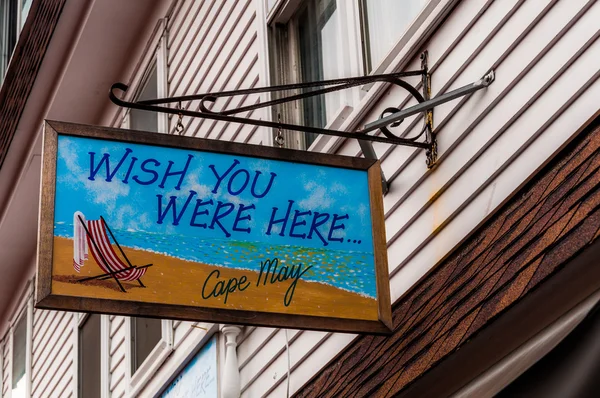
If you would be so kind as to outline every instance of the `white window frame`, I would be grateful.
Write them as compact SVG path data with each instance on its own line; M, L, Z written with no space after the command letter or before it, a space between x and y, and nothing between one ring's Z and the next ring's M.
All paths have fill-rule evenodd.
M15 37L16 37L15 45L12 49L10 55L9 53L6 65L0 65L0 87L2 83L6 72L10 63L16 47L18 43L20 34L21 34L25 21L29 13L32 4L31 3L27 14L23 16L23 4L28 0L17 0L16 27ZM0 14L0 19L4 19L5 23L7 18L4 14ZM0 36L1 34L4 32L0 32Z
M403 69L415 56L424 42L433 32L443 18L460 0L426 0L419 12L384 58L377 65L373 65L370 75L396 72ZM333 120L329 122L325 128L337 129L341 131L352 131L368 110L382 94L386 84L368 84L357 90L344 90L340 92L352 93L346 96L345 101ZM359 7L359 0L337 0L337 5L340 12L340 18L346 20L340 23L340 30L346 25L347 34L340 36L355 43L345 43L350 50L347 62L351 64L352 76L363 76L363 47L361 41L361 25ZM304 0L277 0L271 11L267 10L266 0L254 0L260 3L266 15L262 23L258 24L259 34L267 35L268 26L273 23L287 23ZM345 139L338 137L319 135L307 150L331 153L335 151ZM292 83L294 76L288 76L288 81ZM270 74L269 67L265 73Z
M110 328L109 316L102 313L100 323L100 336L101 372L100 376L101 392L101 398L110 398ZM79 371L80 343L79 345L80 330L90 314L88 313L72 313L73 335L72 341L73 347L73 369L74 369L72 382L73 384L74 397L79 398Z
M32 379L31 375L32 369L32 349L33 327L33 282L29 281L21 298L18 305L11 318L9 324L8 342L10 349L10 354L8 370L8 381L9 385L7 391L6 398L11 398L13 388L12 381L14 357L14 336L15 326L22 316L26 316L26 340L25 363L25 372L26 394L27 398L31 396ZM5 339L5 344L7 343Z
M31 3L27 14L23 17L23 7L24 3L28 0L18 0L17 19L17 25L18 23L17 32L17 38L20 33L31 8Z
M338 27L338 36L342 41L342 45L338 49L338 76L360 76L362 69L362 58L360 46L357 50L349 43L353 36L360 44L360 31L356 37L356 28L359 21L358 8L353 6L353 1L343 0L335 0L340 19ZM265 23L259 25L259 35L267 36L267 25L274 24L283 24L288 26L290 70L282 71L287 83L300 81L300 72L299 68L296 29L294 17L304 0L279 0L267 16ZM353 110L352 104L357 102L360 94L359 88L340 91L340 105L324 128L331 129L337 129ZM321 134L309 147L304 149L313 150L318 146L318 142L324 140ZM300 139L293 140L293 136L285 139L292 138L293 148L300 148ZM257 5L259 7L263 6L266 14L266 0L256 0L262 3ZM271 137L265 137L265 142L273 142ZM300 121L300 113L296 112L295 118ZM349 50L343 52L342 47Z
M127 318L125 323L126 339L126 361L127 369L126 373L127 377L128 396L136 396L142 389L154 376L157 371L174 350L173 345L173 324L172 320L161 320L161 330L162 336L159 342L144 361L133 374L131 370L132 356L132 326L133 318Z
M143 55L133 73L128 86L131 88L125 93L124 100L130 102L134 102L144 87L151 72L151 68L156 64L157 74L157 97L168 97L168 66L167 37L167 18L159 20L146 47ZM120 128L130 129L130 109L118 107L110 125ZM158 122L158 133L170 133L169 128L169 119L166 113L157 112Z

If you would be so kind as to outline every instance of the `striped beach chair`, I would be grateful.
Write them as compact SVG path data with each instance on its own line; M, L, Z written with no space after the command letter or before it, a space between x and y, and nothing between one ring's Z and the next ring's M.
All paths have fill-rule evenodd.
M86 237L85 244L81 242L83 240L80 232L76 230L75 235L74 268L78 273L87 255L88 249L96 262L104 273L96 276L79 279L76 281L81 282L97 279L97 280L114 279L121 291L126 292L121 281L137 281L141 287L145 287L140 278L144 275L147 270L152 264L137 266L132 265L107 224L102 216L97 220L85 220L84 215L77 211L75 215L79 221L79 225L82 227ZM107 231L115 243L125 262L118 256L111 244Z

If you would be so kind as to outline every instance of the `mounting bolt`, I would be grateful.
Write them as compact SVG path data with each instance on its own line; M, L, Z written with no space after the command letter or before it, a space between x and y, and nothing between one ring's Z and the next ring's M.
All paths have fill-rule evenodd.
M490 72L486 74L483 78L483 83L486 87L490 85L495 79L495 73L492 69Z

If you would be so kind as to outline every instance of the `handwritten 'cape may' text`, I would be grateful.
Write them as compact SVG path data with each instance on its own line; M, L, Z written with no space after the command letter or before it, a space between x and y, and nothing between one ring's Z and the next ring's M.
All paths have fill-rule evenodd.
M297 284L300 279L312 266L303 267L302 264L288 266L284 265L278 269L279 262L277 258L271 260L261 261L261 266L259 274L254 287L259 288L268 284L273 284L291 279L291 283L286 292L284 298L284 304L286 307L291 304ZM208 276L203 285L202 290L202 298L207 299L223 296L223 302L225 305L230 294L239 291L244 291L253 285L245 274L238 279L234 277L227 280L221 279L219 270L213 270Z

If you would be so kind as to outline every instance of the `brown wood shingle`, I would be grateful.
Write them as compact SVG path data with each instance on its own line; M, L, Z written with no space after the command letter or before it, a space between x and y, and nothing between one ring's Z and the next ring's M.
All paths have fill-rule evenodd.
M410 386L462 348L468 347L472 339L494 323L498 318L559 272L596 240L600 231L600 118L598 117L505 204L446 259L395 304L393 309L394 333L387 337L360 336L298 393L298 397L384 397L405 394Z

